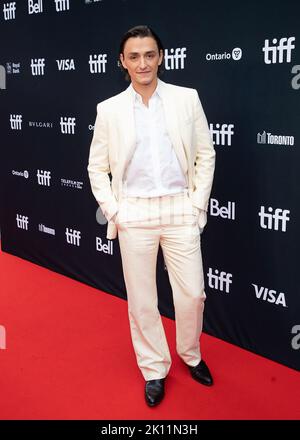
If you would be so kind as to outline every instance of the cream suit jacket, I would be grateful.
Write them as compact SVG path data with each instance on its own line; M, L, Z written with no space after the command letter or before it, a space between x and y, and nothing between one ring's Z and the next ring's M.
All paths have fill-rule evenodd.
M111 219L118 209L118 202L122 193L122 181L124 173L134 151L136 143L133 98L129 86L126 90L112 97L101 102L97 106L97 115L94 128L94 132L90 148L88 171L92 191L104 215L108 221L106 238L113 239L117 237L117 225ZM215 163L215 152L206 117L196 90L167 83L157 78L160 83L167 130L180 165L184 174L188 173L188 193L194 206L207 211L213 179ZM112 177L110 182L109 172Z

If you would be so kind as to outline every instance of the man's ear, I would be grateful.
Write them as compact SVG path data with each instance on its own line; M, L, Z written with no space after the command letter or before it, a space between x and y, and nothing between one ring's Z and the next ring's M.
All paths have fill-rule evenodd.
M160 55L159 55L161 59L160 60L159 65L161 65L163 60L163 51L164 50L160 49Z
M126 70L127 68L124 64L124 58L122 52L120 55L120 61L122 65Z

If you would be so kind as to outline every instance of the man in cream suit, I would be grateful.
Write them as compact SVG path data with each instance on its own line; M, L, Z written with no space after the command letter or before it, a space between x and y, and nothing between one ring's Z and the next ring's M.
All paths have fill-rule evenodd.
M204 385L213 385L213 380L207 365L201 357L199 341L202 329L205 295L200 240L200 234L206 224L208 203L213 180L215 160L215 153L206 118L196 90L169 84L158 78L163 62L163 46L158 36L148 26L136 26L128 31L122 39L119 54L122 69L131 83L125 91L98 104L94 133L90 149L88 170L92 191L108 222L106 238L111 239L118 237L126 286L131 337L139 368L145 380L144 396L149 407L158 404L164 396L164 386L171 364L171 357L157 304L156 267L158 247L161 246L172 289L176 321L176 348L178 354L187 366L193 378Z

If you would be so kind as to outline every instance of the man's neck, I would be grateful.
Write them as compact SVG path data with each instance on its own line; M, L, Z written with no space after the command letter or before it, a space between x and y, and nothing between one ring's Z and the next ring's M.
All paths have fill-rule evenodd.
M157 82L157 78L150 84L144 85L134 83L136 84L131 83L134 89L134 90L142 96L143 103L147 106L148 106L148 102L151 97L153 94L157 86L158 80Z

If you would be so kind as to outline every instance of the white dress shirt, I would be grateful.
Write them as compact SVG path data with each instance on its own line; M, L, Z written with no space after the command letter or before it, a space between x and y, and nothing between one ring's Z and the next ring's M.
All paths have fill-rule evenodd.
M141 197L154 197L178 193L183 191L188 187L187 182L187 176L184 175L167 132L164 113L163 104L160 94L159 80L156 88L148 103L148 107L143 103L141 95L136 92L131 84L131 90L134 100L134 112L136 135L136 147L129 163L125 171L123 181L123 192L126 196Z

